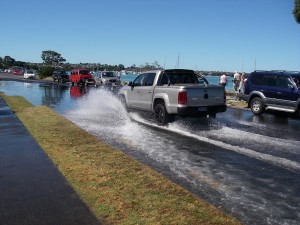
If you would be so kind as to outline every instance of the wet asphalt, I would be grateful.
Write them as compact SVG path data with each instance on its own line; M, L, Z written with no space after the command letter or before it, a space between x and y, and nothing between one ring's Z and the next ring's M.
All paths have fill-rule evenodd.
M91 225L100 223L63 177L54 164L49 159L16 116L7 105L1 96L0 99L0 225L17 225L15 224L30 225L41 224L46 225L53 225L62 224L66 225L87 224Z

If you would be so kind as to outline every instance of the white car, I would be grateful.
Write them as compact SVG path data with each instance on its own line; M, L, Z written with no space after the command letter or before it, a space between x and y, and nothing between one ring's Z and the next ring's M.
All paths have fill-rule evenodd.
M112 71L98 71L93 74L93 76L95 80L95 86L99 86L110 87L118 85L120 85L121 81L120 82L120 77L118 77L116 73Z
M31 78L29 79L35 78L36 75L34 71L32 70L26 70L24 73L24 79L28 79Z

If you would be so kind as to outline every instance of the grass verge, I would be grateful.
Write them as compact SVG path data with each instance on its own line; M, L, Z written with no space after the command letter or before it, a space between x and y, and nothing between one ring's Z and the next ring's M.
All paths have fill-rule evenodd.
M241 108L247 108L248 106L246 102L242 101L232 100L231 99L226 101L227 106L231 106Z
M218 209L198 198L179 186L173 183L158 173L136 161L84 131L73 123L44 106L39 106L35 107L31 105L22 97L9 96L2 94L1 95L25 126L30 133L85 203L87 204L102 224L224 224L238 224L240 223L223 213Z

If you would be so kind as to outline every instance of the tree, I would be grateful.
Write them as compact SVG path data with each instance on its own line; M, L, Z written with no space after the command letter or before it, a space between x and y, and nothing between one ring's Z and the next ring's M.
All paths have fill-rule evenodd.
M4 66L7 68L14 65L15 61L16 60L9 56L4 56L3 61Z
M118 66L118 70L120 70L120 71L125 69L125 66L123 64L119 64Z
M54 70L54 68L49 66L47 66L40 68L40 70L38 72L39 77L42 79L46 78L47 77L51 76Z
M300 0L295 0L294 3L294 8L293 12L296 22L300 24Z
M2 62L4 62L2 57L0 57L0 69L3 69L4 67L4 63Z
M44 62L45 65L48 66L52 66L54 67L60 64L61 63L67 61L62 57L60 56L62 55L54 51L48 50L46 51L42 51L42 53L41 57Z

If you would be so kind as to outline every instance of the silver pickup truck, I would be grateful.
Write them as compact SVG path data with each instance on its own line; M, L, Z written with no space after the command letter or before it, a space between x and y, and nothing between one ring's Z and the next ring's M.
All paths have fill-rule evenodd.
M168 70L158 70L145 72L141 74L133 81L129 82L128 86L125 86L120 89L118 94L121 101L127 110L138 110L147 111L153 113L156 121L158 125L165 125L175 120L175 116L188 117L205 117L209 116L215 118L217 113L226 111L226 94L223 86L219 85L210 85L204 77L197 76L197 75L193 70L173 69Z

